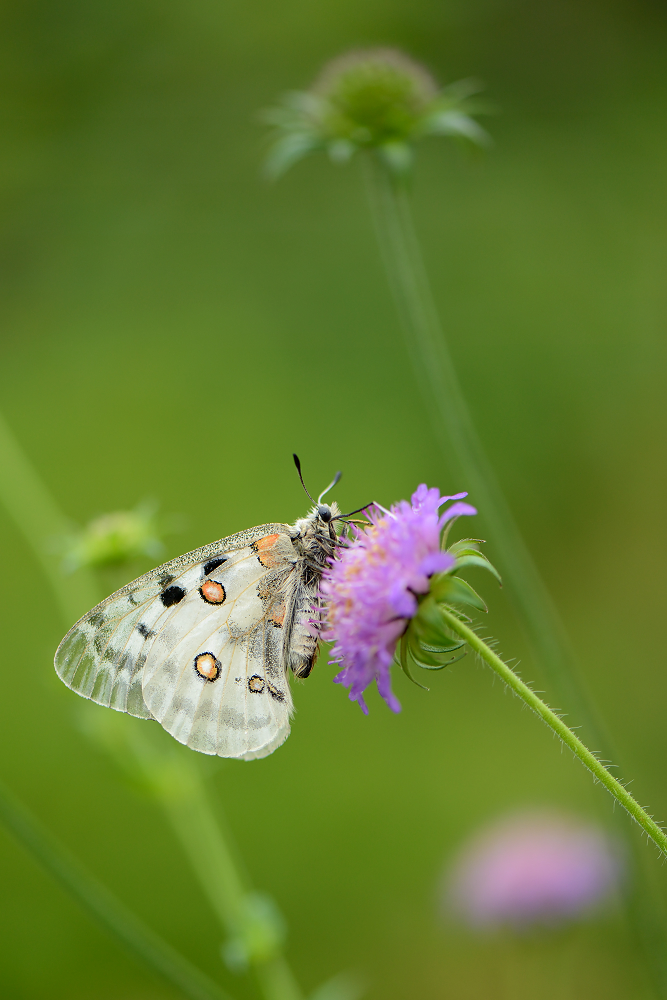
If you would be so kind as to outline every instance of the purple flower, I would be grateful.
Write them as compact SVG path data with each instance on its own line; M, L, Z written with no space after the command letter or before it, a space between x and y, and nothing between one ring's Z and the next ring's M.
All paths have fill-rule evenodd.
M412 496L410 504L403 500L387 512L375 507L369 515L370 526L363 529L354 528L352 541L340 548L340 553L323 575L321 593L326 603L322 637L333 642L332 661L344 666L334 680L350 688L350 699L358 702L364 713L368 712L363 696L364 691L375 679L380 694L394 712L400 711L400 706L391 689L390 670L397 641L418 609L417 595L425 595L429 589L429 578L434 574L451 569L455 563L454 557L440 548L440 534L445 523L456 516L477 513L469 504L457 502L440 515L439 508L448 500L460 501L467 493L442 498L438 490L422 484Z
M507 817L486 828L466 845L450 870L445 890L448 907L468 924L480 928L509 924L521 929L534 924L555 924L578 918L606 898L619 883L621 871L620 859L609 838L596 826L550 811L529 811Z

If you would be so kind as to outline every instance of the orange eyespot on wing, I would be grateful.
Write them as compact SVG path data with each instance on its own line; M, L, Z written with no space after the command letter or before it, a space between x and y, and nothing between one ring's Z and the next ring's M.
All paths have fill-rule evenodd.
M264 678L259 675L255 674L249 678L248 683L248 687L251 692L256 693L262 693L265 687L265 683Z
M281 536L278 534L270 534L256 540L251 544L252 549L256 552L260 563L267 568L275 568L283 564L284 560L283 554L278 552L276 545Z
M196 673L205 680L211 682L215 681L219 677L221 669L221 664L213 654L209 652L204 652L196 656L194 660L194 668Z
M199 589L199 593L203 600L210 604L221 605L226 600L226 592L224 587L219 582L211 580L206 580Z

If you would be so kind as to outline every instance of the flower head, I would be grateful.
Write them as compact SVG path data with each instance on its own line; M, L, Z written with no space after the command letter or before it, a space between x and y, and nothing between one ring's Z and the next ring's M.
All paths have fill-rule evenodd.
M267 161L267 170L271 176L278 176L300 159L314 151L325 150L335 162L346 162L359 149L374 150L385 164L396 174L404 173L411 167L413 142L425 135L451 135L479 146L488 144L488 135L471 116L475 109L467 99L480 88L476 81L464 80L441 90L425 68L398 50L386 48L352 51L328 63L309 91L287 94L280 106L265 113L266 120L276 128L276 138Z
M512 815L493 824L474 837L464 848L448 874L445 891L448 908L470 925L481 928L507 924L520 928L535 924L555 924L578 918L606 898L618 884L621 871L619 855L607 835L596 826L552 811L531 811Z
M400 706L391 689L390 670L397 642L419 610L421 598L428 594L432 578L455 568L457 561L455 554L441 549L441 533L445 524L457 516L475 514L475 508L461 501L466 493L442 498L438 489L429 489L423 483L413 495L410 503L402 500L388 512L376 507L369 515L370 525L362 529L353 528L353 539L341 548L340 553L323 575L321 591L326 607L322 637L334 643L332 658L344 667L334 680L350 688L350 696L367 713L363 692L375 680L380 693L392 710L400 712ZM441 513L440 508L449 500L458 501Z
M389 49L375 49L345 54L327 64L311 89L322 101L322 130L332 139L341 139L362 145L376 145L388 142L409 139L415 130L415 126L439 93L436 82L424 67L397 50Z

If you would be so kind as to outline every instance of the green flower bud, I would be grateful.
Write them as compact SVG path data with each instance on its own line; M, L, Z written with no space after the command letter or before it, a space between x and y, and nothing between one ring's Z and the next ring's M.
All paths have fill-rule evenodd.
M418 128L424 114L437 95L437 84L424 68L398 51L390 49L378 49L348 54L338 58L327 65L311 90L322 98L322 128L331 141L350 142L359 146L376 146L410 139Z
M161 535L165 533L165 527L159 524L156 517L157 507L153 502L144 502L131 511L119 511L105 514L89 522L81 531L67 539L65 547L64 568L70 572L80 567L97 568L122 565L143 556L155 559L163 555L164 547Z
M358 150L373 150L394 174L407 173L412 163L414 141L426 135L451 135L480 146L488 143L488 135L469 114L473 109L466 100L480 88L475 81L465 80L441 90L424 67L397 50L379 48L349 53L334 60L326 66L309 91L287 94L280 106L265 113L266 120L276 128L276 138L267 160L267 171L273 178L283 173L294 163L311 152L324 149L334 162L346 162Z

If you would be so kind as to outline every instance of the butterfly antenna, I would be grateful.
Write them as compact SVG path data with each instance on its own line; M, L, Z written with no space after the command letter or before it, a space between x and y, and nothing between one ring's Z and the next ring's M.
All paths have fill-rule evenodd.
M354 514L364 512L370 507L376 505L374 501L373 501L363 507L353 511L347 514L341 514L331 519L333 520L344 519L350 517Z
M321 502L323 497L332 489L337 485L340 480L342 476L342 471L337 471L331 483L322 492L319 496L317 502L318 506Z
M297 455L293 452L293 457L296 468L302 485L304 490L311 501L315 503L313 498L307 489L304 482L301 470L301 464L299 459Z

